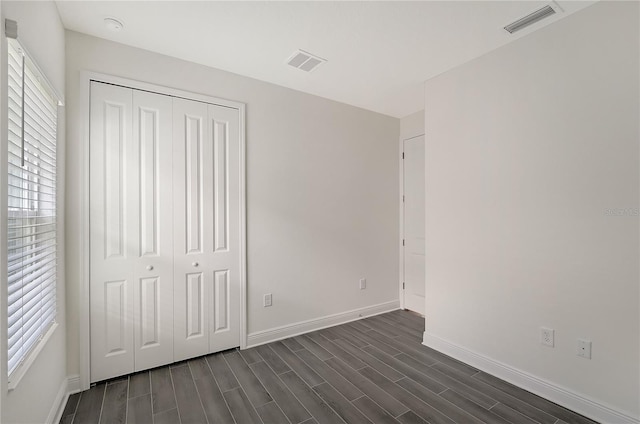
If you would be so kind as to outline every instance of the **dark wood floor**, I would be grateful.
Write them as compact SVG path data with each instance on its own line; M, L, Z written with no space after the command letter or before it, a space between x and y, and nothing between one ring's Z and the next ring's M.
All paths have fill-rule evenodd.
M593 421L426 347L421 344L425 320L410 312L396 311L243 351L231 350L97 384L89 390L70 397L61 421L66 424L113 423L199 423L294 423L446 423L581 424Z

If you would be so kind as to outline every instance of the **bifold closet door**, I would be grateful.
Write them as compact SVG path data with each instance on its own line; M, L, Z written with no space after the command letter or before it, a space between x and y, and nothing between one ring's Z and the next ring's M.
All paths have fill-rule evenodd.
M91 82L90 134L90 243L91 381L96 381L172 362L173 358L173 234L165 229L172 227L172 101L169 97L96 82Z
M173 342L173 235L171 230L173 223L172 168L173 164L172 129L173 121L172 98L168 96L133 90L133 102L134 118L133 122L134 144L139 156L131 172L138 172L137 186L133 188L137 195L135 232L138 257L135 263L135 275L133 295L134 309L134 369L138 371L170 363L174 361Z
M173 102L174 118L174 282L175 298L174 345L175 361L239 346L240 266L239 189L239 112L235 109L176 98Z
M136 250L128 240L135 217L127 205L135 201L132 191L126 188L135 184L135 176L126 169L131 167L136 155L132 140L132 90L92 82L91 87L90 152L90 242L91 382L131 372L134 366L134 351L132 315L133 284Z

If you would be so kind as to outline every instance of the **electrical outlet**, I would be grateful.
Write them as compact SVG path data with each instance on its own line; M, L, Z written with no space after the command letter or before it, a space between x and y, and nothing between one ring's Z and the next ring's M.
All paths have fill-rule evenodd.
M554 347L554 330L549 328L541 327L540 340L541 344L551 347Z
M272 306L272 294L270 293L264 295L263 304L264 307L268 307Z
M363 278L359 280L359 288L362 290L366 289L366 279Z
M578 339L577 350L577 356L579 356L587 359L591 359L591 352L592 342L590 341L585 340L581 339Z

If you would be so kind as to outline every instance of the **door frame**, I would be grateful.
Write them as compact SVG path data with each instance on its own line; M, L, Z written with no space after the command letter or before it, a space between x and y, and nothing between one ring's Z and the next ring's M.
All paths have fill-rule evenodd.
M405 299L404 280L405 276L404 267L404 219L404 143L409 140L420 137L425 136L425 132L408 137L399 139L399 194L400 192L399 201L399 237L398 241L399 261L399 286L398 284L400 305L401 309L405 309Z
M80 75L80 83L79 104L82 109L80 154L84 162L80 172L81 186L81 210L82 222L80 230L80 270L79 345L79 390L87 390L90 386L90 297L89 293L90 271L90 232L89 221L90 217L89 188L90 171L89 166L90 117L90 86L92 81L101 82L129 88L218 105L238 110L239 114L239 144L240 166L239 173L240 203L239 208L240 218L240 348L245 349L247 345L247 310L246 230L246 136L245 121L246 105L243 103L158 85L96 72L82 71Z

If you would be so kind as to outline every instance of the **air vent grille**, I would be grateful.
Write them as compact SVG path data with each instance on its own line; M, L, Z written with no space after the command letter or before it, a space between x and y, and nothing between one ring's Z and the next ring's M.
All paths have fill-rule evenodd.
M287 60L287 64L293 67L301 70L307 72L311 72L317 68L317 67L326 62L326 60L310 53L306 52L302 50L298 50Z
M548 5L504 27L504 29L510 33L516 32L522 29L550 16L557 12L550 6Z

